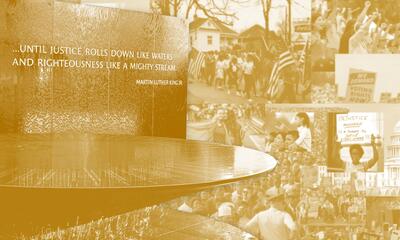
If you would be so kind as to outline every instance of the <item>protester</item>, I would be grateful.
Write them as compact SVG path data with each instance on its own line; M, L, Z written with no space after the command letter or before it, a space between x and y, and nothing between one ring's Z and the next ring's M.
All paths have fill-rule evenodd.
M190 72L189 74L193 80L203 83L210 88L212 87L217 90L223 91L229 96L241 97L245 98L249 101L260 99L278 103L287 102L305 101L312 89L303 87L308 85L309 79L305 77L305 61L306 63L309 43L305 43L304 49L296 51L292 50L287 50L288 56L282 59L277 58L270 54L266 60L262 61L262 56L258 53L241 50L233 50L214 52L215 51L202 53L204 57L199 72ZM278 68L285 60L291 62L286 67ZM272 94L269 93L272 88L279 90ZM278 85L275 84L275 77L279 78ZM272 72L274 66L280 70ZM194 56L190 61L197 62ZM292 45L289 49L293 49Z
M254 62L251 55L247 55L246 60L243 67L245 69L244 70L245 90L247 99L250 100L252 99L250 98L256 95L255 81L254 76L254 69L255 67Z
M379 155L374 135L371 135L371 144L373 152L373 155L371 159L362 162L361 160L364 155L364 148L359 144L353 144L349 146L349 150L351 161L345 161L341 158L340 153L342 146L340 142L336 142L333 151L334 156L338 163L340 169L345 169L346 172L366 172L371 168L375 166L379 159Z
M261 212L257 214L247 223L246 228L249 232L255 233L259 233L260 239L263 240L288 240L292 238L296 229L296 225L293 219L288 213L284 211L284 200L283 195L277 194L269 198L271 205L269 209Z
M225 74L225 69L224 56L222 55L220 55L216 63L216 68L215 73L216 71L215 78L215 87L218 89L222 89L224 84Z
M345 1L340 1L335 4L325 1L326 4L322 4L314 6L312 19L313 33L313 56L317 57L320 53L320 57L314 59L322 59L333 58L335 53L348 54L391 53L399 53L399 29L395 27L399 22L399 18L384 15L389 13L385 7L385 1L390 5L391 1L387 0L383 1L353 1L352 7L336 7L339 5L345 5Z

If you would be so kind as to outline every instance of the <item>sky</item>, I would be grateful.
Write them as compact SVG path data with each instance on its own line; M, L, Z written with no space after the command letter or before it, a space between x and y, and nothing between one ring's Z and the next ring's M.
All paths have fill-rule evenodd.
M231 11L236 13L237 18L234 22L232 28L237 31L240 32L256 24L258 24L264 27L265 25L262 9L262 6L260 0L249 0L244 4L230 4ZM81 0L82 4L87 4L108 7L121 8L125 9L149 12L150 0ZM272 7L270 13L270 29L276 31L279 24L285 16L287 0L272 0ZM306 18L311 16L311 1L297 0L292 0L292 15L293 19ZM179 15L183 18L186 9L188 0L185 0L184 4ZM192 20L194 15L194 11L192 11L188 20ZM215 0L216 4L224 2L228 0ZM200 11L198 11L199 16L203 17ZM199 0L204 1L206 0Z
M92 5L105 7L118 8L130 10L133 10L146 12L150 12L150 0L81 0L82 5L83 4Z
M238 31L248 28L255 24L265 26L261 3L257 4L258 0L255 0L253 6L237 8L236 9L239 20L234 24L234 29ZM287 0L272 0L272 7L270 13L270 29L276 31L278 25L282 20L285 16L286 8L287 4ZM300 18L305 18L310 17L311 11L311 1L293 0L292 9L292 15L293 19Z
M262 6L260 0L249 0L249 2L241 5L237 4L231 4L231 10L236 13L237 19L235 19L234 23L232 28L236 31L240 32L256 24L258 24L265 27L264 16L263 17ZM282 20L285 16L285 13L287 4L287 0L272 0L272 7L270 13L270 30L277 30L277 26ZM311 13L311 1L297 0L293 0L292 9L292 15L293 19L310 17ZM225 0L215 0L217 3ZM200 11L198 13L200 17L205 17L200 15ZM191 18L193 17L194 13L192 13Z
M376 72L377 76L375 88L374 101L379 102L381 92L392 92L392 97L400 92L400 55L392 54L381 54L359 55L353 54L351 55L336 55L336 82L338 85L338 96L344 97L346 93L348 79L349 69L353 68Z

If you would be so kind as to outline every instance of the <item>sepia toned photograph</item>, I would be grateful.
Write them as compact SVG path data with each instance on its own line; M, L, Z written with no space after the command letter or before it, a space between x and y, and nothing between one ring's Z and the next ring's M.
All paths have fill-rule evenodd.
M304 240L400 240L400 88L397 80L399 65L399 0L90 0L1 0L0 5L0 240Z
M374 197L367 197L367 207L369 210L367 213L367 226L366 228L365 239L400 239L400 232L399 228L400 220L400 198L395 196L389 197L376 196Z
M313 35L312 33L313 57L321 53L321 58L316 58L315 61L319 61L328 60L334 58L334 54L395 54L399 53L399 31L400 15L397 13L400 8L398 1L392 0L373 0L369 1L363 0L354 0L350 1L344 0L313 0L312 13L312 23Z
M311 108L298 108L294 107L290 108L276 107L260 104L241 105L233 104L209 104L205 105L188 105L187 139L215 142L232 145L239 145L265 152L275 157L279 161L286 162L302 162L308 159L321 163L325 163L327 149L325 140L328 133L326 122L328 118L328 111L317 111Z
M188 105L188 139L200 139L204 141L217 142L245 146L264 152L268 152L278 161L274 169L258 177L225 186L221 186L206 192L202 192L182 198L176 207L180 211L196 213L210 217L234 226L249 233L257 239L295 239L300 238L296 207L299 201L300 193L299 182L300 184L299 166L304 158L311 159L310 154L305 150L298 152L296 147L288 148L296 140L292 139L291 144L285 140L283 133L289 130L283 126L296 117L296 112L277 114L278 118L263 104L242 105L224 104L211 104L207 105ZM282 132L275 134L267 126L274 126ZM269 138L274 134L274 139Z
M400 86L396 77L399 73L400 55L379 55L336 55L336 62L335 83L337 87L337 103L399 103L400 91Z
M243 1L203 1L189 1L194 7L186 12L191 20L189 27L191 46L189 69L188 102L192 104L200 104L204 102L225 103L244 103L248 102L263 103L269 102L278 103L299 103L309 102L310 93L309 56L310 25L311 7L309 1L285 1L281 0Z
M311 89L311 102L315 104L333 104L336 102L337 98L337 88L335 84L335 72L312 72L311 75L312 82Z
M354 235L360 234L364 224L366 212L365 197L365 177L362 175L339 173L328 173L326 166L303 166L301 170L301 201L299 204L300 220L304 229L304 235L310 237L315 236L319 239L339 239Z
M384 136L383 135L383 113L367 112L351 112L344 114L331 114L330 116L331 140L329 148L331 153L328 162L329 171L339 171L354 172L379 171L383 171L383 162L384 160L382 144Z

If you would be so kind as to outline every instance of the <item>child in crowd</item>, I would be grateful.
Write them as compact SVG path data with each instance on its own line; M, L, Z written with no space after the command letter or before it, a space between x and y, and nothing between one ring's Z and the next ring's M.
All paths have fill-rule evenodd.
M215 83L215 87L219 89L221 89L224 84L224 76L225 72L224 71L225 67L224 58L222 55L220 55L216 63L216 70L215 79L216 77Z
M291 152L295 151L298 149L295 147L293 147L293 143L299 138L299 134L298 131L290 131L286 134L285 141L285 146L286 150L290 151Z

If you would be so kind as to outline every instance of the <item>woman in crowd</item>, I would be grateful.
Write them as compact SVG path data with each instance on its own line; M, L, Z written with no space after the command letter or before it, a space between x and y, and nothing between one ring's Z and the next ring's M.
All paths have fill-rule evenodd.
M229 77L228 82L228 94L230 94L231 89L234 91L236 91L236 93L239 97L240 93L239 95L238 75L239 67L238 62L236 57L232 57L231 61L229 65L228 73Z
M224 58L222 54L220 54L216 63L215 78L215 87L218 89L222 89L222 88L224 85L225 71L225 67Z
M275 135L273 142L271 146L271 153L281 152L284 151L285 147L285 140L286 134L283 132L277 132Z
M337 141L334 146L333 155L334 159L337 159L337 164L339 169L343 169L347 172L365 172L374 166L375 166L379 159L378 147L375 140L375 136L371 134L371 142L370 144L372 148L373 154L372 158L366 161L361 161L364 155L364 148L359 144L353 144L349 146L350 161L344 161L341 157L340 151L343 147L341 143Z
M247 55L246 58L246 60L243 67L245 69L244 70L245 90L247 99L250 100L252 96L255 96L255 84L254 73L255 65L253 59L251 55Z
M296 149L300 151L304 151L311 152L311 147L312 139L310 127L310 121L309 117L307 113L301 112L296 115L295 122L297 126L298 137L288 148L292 149Z

